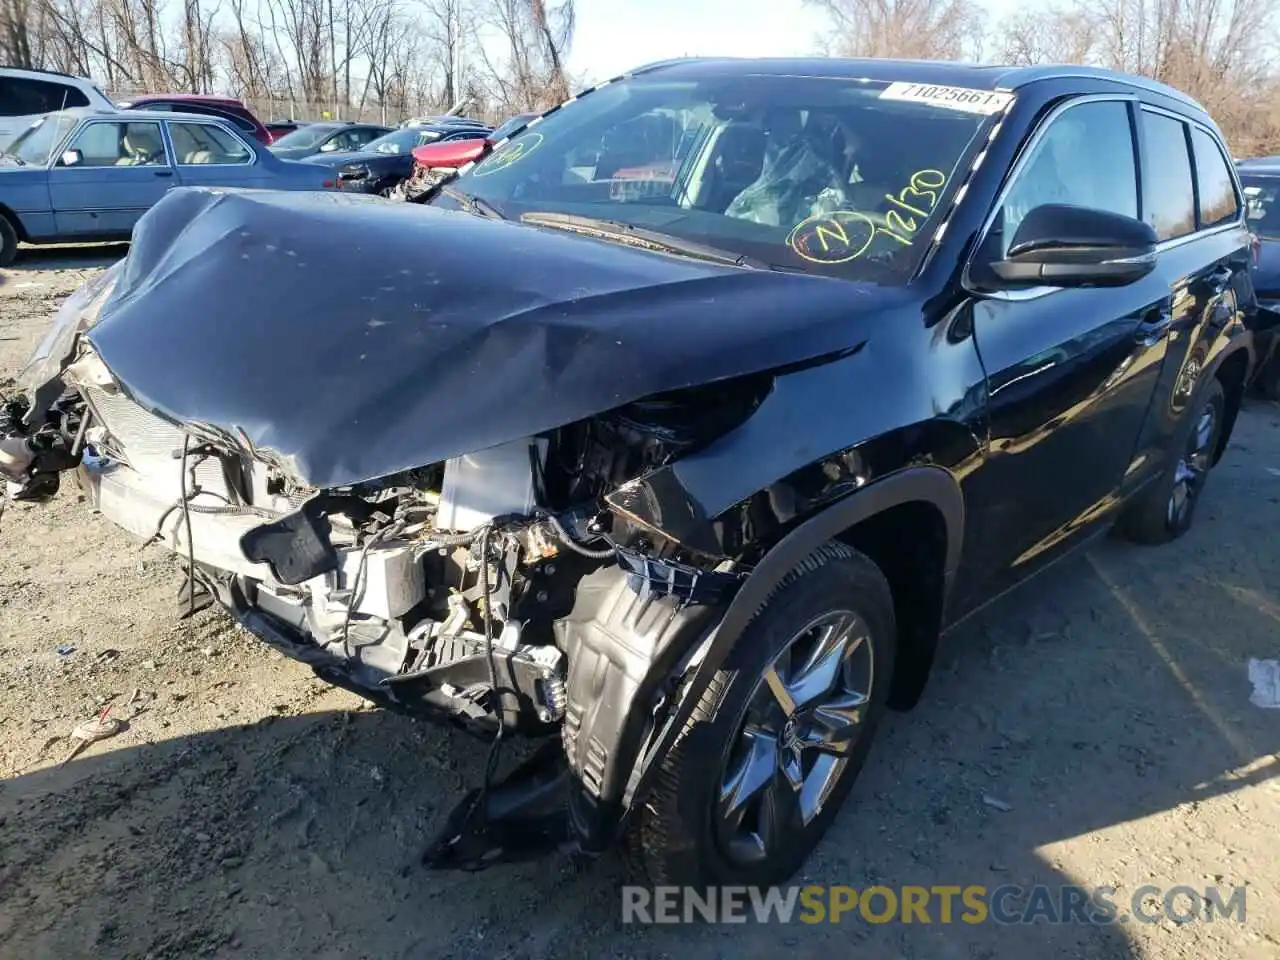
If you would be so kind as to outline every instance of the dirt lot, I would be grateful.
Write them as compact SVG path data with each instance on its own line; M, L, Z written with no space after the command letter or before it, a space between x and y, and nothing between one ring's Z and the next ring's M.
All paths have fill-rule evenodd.
M417 856L457 797L479 779L484 750L462 736L367 709L354 697L328 688L211 612L188 628L175 619L176 565L155 548L142 549L65 492L45 508L11 504L0 523L0 956L28 958L225 956L275 958L735 957L1016 958L1243 960L1280 957L1280 712L1250 705L1246 660L1280 654L1280 407L1254 401L1243 415L1191 535L1171 548L1141 549L1110 542L1050 573L968 625L950 644L922 705L911 714L891 716L849 804L806 871L807 882L851 885L1059 883L1118 886L1120 905L1142 884L1248 886L1246 922L1036 926L887 924L639 927L620 923L620 864L609 858L581 871L557 860L469 876L424 873ZM0 388L31 349L60 298L123 250L118 247L27 254L0 284ZM70 730L110 700L128 730L64 764Z

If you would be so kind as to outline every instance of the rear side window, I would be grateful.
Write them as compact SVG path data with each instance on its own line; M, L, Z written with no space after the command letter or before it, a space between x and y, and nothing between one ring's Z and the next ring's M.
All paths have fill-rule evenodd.
M1215 139L1202 129L1192 127L1192 140L1199 191L1199 215L1201 227L1210 227L1238 219L1240 207L1234 183L1226 160Z
M1159 240L1168 240L1192 233L1197 227L1191 161L1187 144L1185 123L1166 115L1143 111L1144 184L1146 221L1155 229Z
M240 164L251 162L253 154L247 147L228 132L210 124L170 122L169 126L170 136L179 165Z
M46 113L67 108L89 106L89 100L78 88L54 82L15 77L0 77L0 116L15 116Z

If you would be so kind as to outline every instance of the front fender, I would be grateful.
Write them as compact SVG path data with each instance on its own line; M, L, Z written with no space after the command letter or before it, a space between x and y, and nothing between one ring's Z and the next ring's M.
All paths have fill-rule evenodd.
M720 620L704 642L701 657L668 718L642 758L638 776L632 777L622 803L629 812L646 796L658 768L691 717L696 705L748 625L768 600L780 581L817 547L873 515L908 502L926 502L937 508L945 521L947 541L943 591L949 591L960 557L965 517L963 496L956 480L948 470L934 466L910 467L879 479L800 524L767 553L741 586Z

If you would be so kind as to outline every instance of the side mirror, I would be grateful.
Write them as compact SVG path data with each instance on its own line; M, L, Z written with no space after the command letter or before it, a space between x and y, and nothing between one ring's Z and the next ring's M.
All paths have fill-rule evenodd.
M1048 286L1071 287L1122 286L1133 283L1150 273L1156 265L1158 237L1151 225L1132 217L1096 209L1063 204L1045 204L1031 210L1020 223L1005 258L990 264L990 269L999 280L1011 286Z
M83 160L82 152L78 149L73 148L65 151L61 154L60 161L60 165L67 167L79 165Z

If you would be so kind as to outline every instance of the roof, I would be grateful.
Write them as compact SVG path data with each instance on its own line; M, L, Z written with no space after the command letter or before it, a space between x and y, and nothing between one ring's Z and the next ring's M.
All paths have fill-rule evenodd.
M184 113L179 111L169 112L157 112L152 110L132 109L110 109L90 106L73 108L53 112L45 116L65 115L78 120L87 117L107 117L119 119L123 121L144 121L155 122L161 120L215 121L219 118L204 114Z
M125 97L123 102L135 103L153 100L165 100L186 101L244 106L240 99L217 95L182 93L149 93Z
M1242 175L1280 176L1280 156L1268 156L1238 161L1237 166L1238 172Z
M0 72L7 76L21 77L28 79L44 79L55 77L65 80L71 80L81 84L96 85L92 79L59 71L34 68L23 68L4 66L0 66Z
M859 58L683 58L652 63L631 71L627 75L661 71L666 74L687 77L761 74L802 76L890 82L906 80L985 90L1014 91L1035 82L1059 78L1079 78L1113 82L1165 96L1203 112L1203 107L1188 95L1172 87L1147 78L1102 68L1073 65L1048 64L1033 66L992 65L950 61Z

